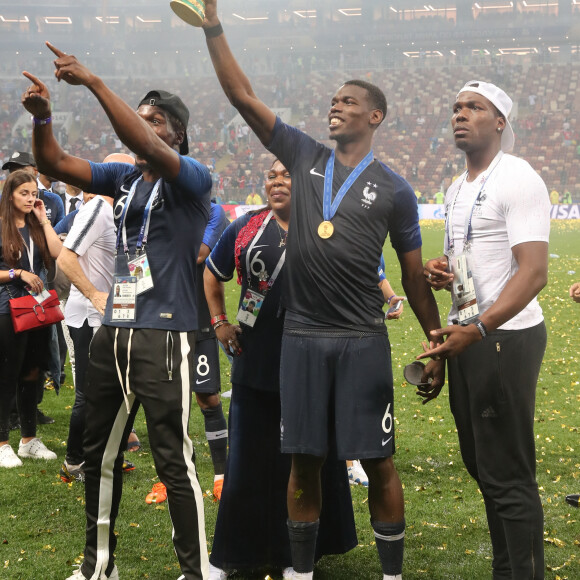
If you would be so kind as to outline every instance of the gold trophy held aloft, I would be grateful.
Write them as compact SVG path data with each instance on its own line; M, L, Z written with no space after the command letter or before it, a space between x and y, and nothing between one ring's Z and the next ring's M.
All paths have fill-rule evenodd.
M203 0L170 0L170 6L176 15L189 24L200 28L205 17L205 4Z

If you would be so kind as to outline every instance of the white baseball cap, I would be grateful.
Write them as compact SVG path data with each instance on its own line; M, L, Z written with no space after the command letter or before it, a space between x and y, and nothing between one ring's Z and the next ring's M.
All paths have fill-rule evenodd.
M473 80L466 83L464 87L459 91L456 98L463 92L473 92L481 95L491 102L499 111L504 117L506 121L506 126L502 133L501 142L501 151L508 152L513 149L515 138L513 130L508 118L511 112L513 104L512 100L503 90L491 83Z

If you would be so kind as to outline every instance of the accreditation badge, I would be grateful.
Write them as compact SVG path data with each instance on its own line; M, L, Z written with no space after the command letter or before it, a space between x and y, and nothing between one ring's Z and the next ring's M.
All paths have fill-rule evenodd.
M112 315L111 319L114 321L136 321L136 315L137 278L133 276L115 276L113 283Z
M459 324L466 325L479 315L479 309L472 274L468 266L466 254L463 253L456 256L449 257L451 270L454 276L452 284L452 293L453 301L458 311L458 316Z
M243 299L242 304L238 312L237 317L238 321L250 327L254 326L261 309L265 296L264 294L248 289Z
M137 279L137 296L153 288L154 284L152 275L148 260L147 254L144 252L133 259L128 261L129 274Z

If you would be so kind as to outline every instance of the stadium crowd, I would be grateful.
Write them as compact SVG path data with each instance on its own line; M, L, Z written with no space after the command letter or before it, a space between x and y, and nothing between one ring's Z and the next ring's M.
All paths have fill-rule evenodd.
M557 191L561 203L580 202L580 147L578 117L580 98L576 89L580 74L580 64L544 64L531 62L525 65L496 63L466 66L430 67L415 66L410 69L379 70L350 67L340 76L364 78L382 87L389 95L388 130L377 136L375 148L377 156L409 181L415 190L429 203L435 194L446 189L453 178L463 171L464 163L455 150L448 125L450 98L437 90L439 85L452 86L463 78L487 78L512 91L515 104L511 119L517 134L514 152L525 157L545 181L550 191ZM263 198L265 174L270 160L245 123L224 98L213 78L205 76L197 81L194 92L186 78L159 80L163 85L180 95L200 113L189 124L192 154L210 168L214 185L214 195L223 203L244 203L248 194L258 192ZM254 88L274 110L284 110L289 122L319 139L326 139L324 113L319 104L329 97L326 86L337 77L335 72L298 70L281 75L257 75ZM61 127L57 130L61 144L72 154L96 160L115 152L128 152L113 132L107 128L102 112L94 100L84 98L78 89L63 93L55 89L57 111L70 113L72 120L69 128ZM31 132L27 123L15 129L15 121L22 115L17 106L22 83L15 79L1 86L2 106L0 113L1 161L13 152L30 150ZM128 102L135 102L142 80L113 79L110 85ZM419 94L413 89L419 82L423 89Z

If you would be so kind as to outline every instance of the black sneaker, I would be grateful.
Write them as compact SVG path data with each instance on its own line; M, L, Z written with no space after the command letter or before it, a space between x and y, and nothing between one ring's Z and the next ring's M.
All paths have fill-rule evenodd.
M56 384L53 378L51 377L46 377L45 380L44 385L44 389L47 390L58 390L56 386Z
M579 500L580 502L580 494L572 494L567 496L566 495L566 499L567 503L576 508L580 507Z
M133 463L128 461L124 458L122 468L123 472L126 473L135 470L136 467L135 466Z
M44 414L41 410L37 408L37 424L41 425L52 424L56 422L53 418L49 416Z
M59 474L61 480L66 483L70 483L74 481L81 482L85 482L84 463L77 465L70 465L65 461L62 465Z

